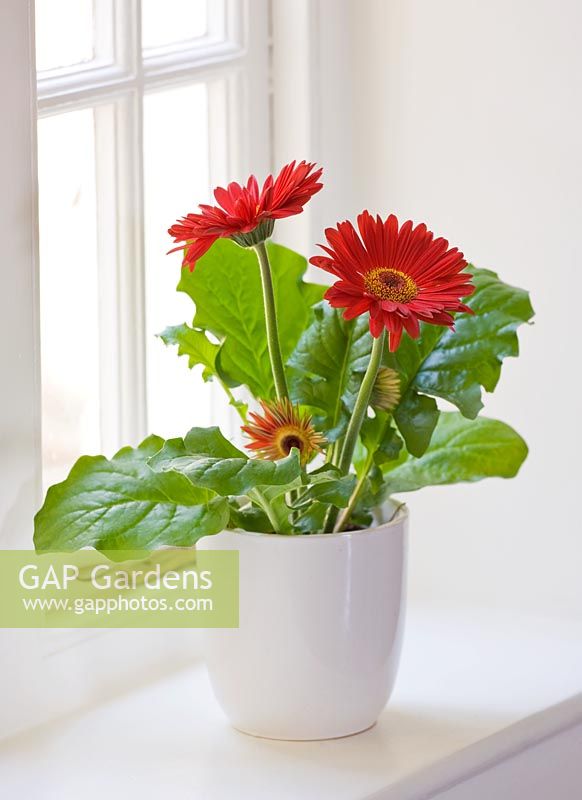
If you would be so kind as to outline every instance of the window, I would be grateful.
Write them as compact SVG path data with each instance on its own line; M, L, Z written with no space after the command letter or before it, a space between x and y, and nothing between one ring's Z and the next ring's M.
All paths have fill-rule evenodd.
M40 312L43 486L64 479L73 461L84 452L112 454L121 444L135 444L150 431L166 437L182 434L193 424L229 424L216 416L223 403L213 403L213 387L197 380L155 335L167 325L190 320L194 312L189 299L174 292L179 276L179 256L165 257L171 243L165 229L179 216L210 197L211 186L252 170L262 173L270 168L270 127L268 109L268 3L233 0L36 0L38 95L38 149L40 261Z
M179 278L179 257L164 257L170 243L164 229L178 216L208 196L211 185L252 170L264 174L270 167L267 0L241 0L151 0L37 0L36 11L38 74L38 144L39 238L37 234L37 154L34 81L34 4L5 0L0 5L0 87L6 123L0 130L0 169L7 190L0 195L0 233L3 243L0 277L0 346L3 380L0 393L0 543L3 548L32 546L32 518L41 501L40 468L44 461L44 486L62 477L80 452L112 452L119 444L135 442L152 427L165 436L183 431L197 419L211 421L212 406L187 366L152 336L166 325L191 320L192 304L173 290ZM0 737L48 719L193 659L196 650L191 631L28 631L0 631L0 647L12 656L6 663L0 695L4 711ZM41 455L41 411L45 424Z
M0 349L3 381L0 387L0 546L31 547L33 517L42 500L41 465L44 459L44 486L62 477L79 452L112 452L121 443L135 442L150 429L166 435L181 433L194 422L217 421L199 383L180 360L152 336L164 326L192 320L191 302L173 291L179 277L178 256L165 257L169 242L164 229L178 216L208 196L210 186L253 171L260 175L296 157L325 160L316 145L317 118L302 123L316 96L329 97L308 73L306 54L318 52L313 3L290 4L282 0L164 0L38 0L36 10L38 65L38 105L35 96L35 4L6 0L0 3L0 93L7 124L0 128L0 169L7 191L0 193L0 234L3 244L0 272ZM192 631L24 631L0 631L0 648L9 655L0 689L3 712L0 737L58 716L188 662L197 654ZM311 210L285 224L285 242L306 250L316 238ZM44 458L41 449L41 412L45 419ZM274 61L272 98L270 87L270 48ZM272 143L269 107L277 121ZM37 218L37 159L39 185L40 227ZM39 267L39 226L42 254Z

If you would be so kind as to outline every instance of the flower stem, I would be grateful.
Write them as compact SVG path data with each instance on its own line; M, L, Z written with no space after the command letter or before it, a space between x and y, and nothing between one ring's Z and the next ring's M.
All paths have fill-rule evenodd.
M354 451L367 410L382 358L385 339L385 330L374 340L370 360L359 391L351 418L345 437L338 466L342 474L347 475L349 471ZM335 527L339 509L330 506L325 522L324 532L332 532Z
M374 459L375 451L369 452L358 480L347 507L343 509L338 520L335 525L334 532L340 532L345 529L353 512L355 509L365 486L365 483L369 473L374 464ZM388 416L382 427L381 439L383 438L392 416Z
M341 513L334 527L333 532L341 532L346 528L351 516L355 509L362 493L370 470L374 463L373 454L368 454L366 461L351 497L348 505Z
M367 411L371 395L381 362L385 339L385 330L379 337L374 340L370 360L358 394L351 419L346 434L338 467L343 474L348 474L361 427Z
M272 278L268 255L265 243L261 242L254 247L259 262L263 293L268 348L276 393L278 399L288 398L288 391L280 345Z

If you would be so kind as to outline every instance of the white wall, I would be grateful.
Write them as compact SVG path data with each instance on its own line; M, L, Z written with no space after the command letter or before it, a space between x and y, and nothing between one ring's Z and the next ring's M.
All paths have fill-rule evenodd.
M486 398L485 413L511 422L530 444L531 454L518 479L428 490L408 496L412 511L411 600L432 604L451 603L496 605L582 617L582 532L578 507L581 450L580 351L582 180L582 47L582 3L569 0L352 0L353 51L347 55L352 65L351 101L354 142L354 193L344 199L344 213L349 216L364 207L428 223L435 232L444 235L478 265L498 270L505 280L530 289L537 313L535 326L523 331L521 359L507 362L496 394Z

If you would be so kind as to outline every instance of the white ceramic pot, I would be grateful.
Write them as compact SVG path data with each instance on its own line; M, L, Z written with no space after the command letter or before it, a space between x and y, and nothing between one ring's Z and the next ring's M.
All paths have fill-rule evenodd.
M274 739L309 740L341 737L363 731L374 724L388 700L394 683L400 654L404 614L405 567L408 511L401 507L393 521L368 530L347 533L287 536L228 531L198 541L199 549L238 549L240 556L240 628L204 630L205 655L213 688L219 703L235 728L250 734Z

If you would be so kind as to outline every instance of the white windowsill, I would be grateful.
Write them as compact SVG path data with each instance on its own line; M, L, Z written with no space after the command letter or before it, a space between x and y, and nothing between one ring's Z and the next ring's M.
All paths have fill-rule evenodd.
M376 727L358 736L328 742L292 743L253 739L231 729L214 701L203 665L183 670L101 706L18 737L0 746L0 796L39 800L54 796L62 800L124 797L220 800L228 798L263 800L361 800L377 792L408 798L423 798L560 731L582 723L582 636L579 622L473 612L469 614L413 612L409 617L402 663L395 694Z

